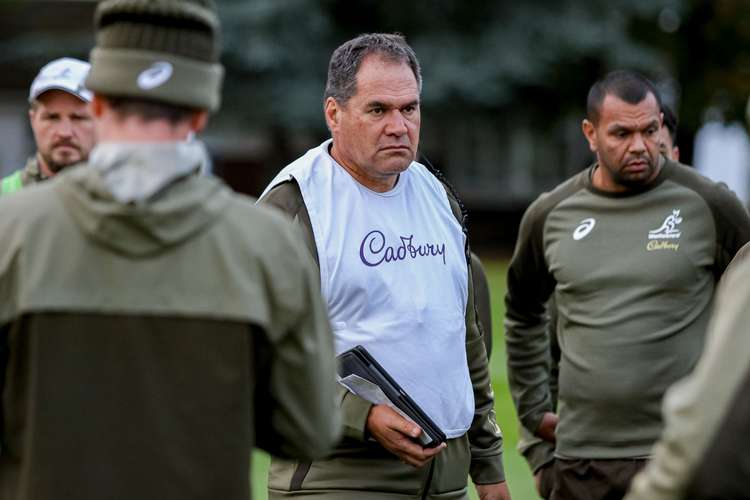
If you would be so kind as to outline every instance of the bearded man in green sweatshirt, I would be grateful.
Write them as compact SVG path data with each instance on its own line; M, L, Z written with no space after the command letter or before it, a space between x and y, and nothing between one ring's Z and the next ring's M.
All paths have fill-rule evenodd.
M538 492L544 499L550 495L553 479L554 443L543 440L535 436L521 425L518 447L519 452L523 455L532 470ZM668 160L679 161L679 148L676 144L678 121L677 117L670 107L666 103L662 103L663 125L660 133L659 144L661 152ZM550 375L549 382L553 408L556 408L560 353L560 350L555 329L557 310L552 299L548 306L549 319L550 361Z
M644 465L661 430L660 403L666 388L692 370L700 354L716 283L737 250L750 239L750 218L731 191L660 155L661 103L654 85L636 73L616 71L594 84L589 93L583 132L598 162L538 199L529 207L522 221L520 233L508 275L506 330L509 381L521 423L527 430L555 446L549 498L587 500L622 498L633 475ZM561 352L557 412L554 414L549 381L549 344L545 304L551 296L556 300L556 328Z
M232 191L216 179L196 175L208 157L202 143L188 139L206 125L209 111L218 110L223 70L219 58L219 21L210 0L107 0L96 9L97 41L86 86L94 92L92 111L100 140L85 167L74 167L37 187L0 199L0 383L2 387L0 477L0 499L76 499L245 500L250 497L249 471L252 446L257 445L278 456L307 460L323 456L338 438L340 419L334 401L335 367L332 336L312 259L285 218Z

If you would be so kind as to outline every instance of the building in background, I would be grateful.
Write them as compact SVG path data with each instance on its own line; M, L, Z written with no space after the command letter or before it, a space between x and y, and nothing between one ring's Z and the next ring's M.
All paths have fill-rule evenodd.
M694 156L693 162L696 169L707 177L715 181L725 183L737 196L746 208L750 202L750 141L745 126L739 121L728 123L718 120L712 120L704 124L699 130L695 137Z

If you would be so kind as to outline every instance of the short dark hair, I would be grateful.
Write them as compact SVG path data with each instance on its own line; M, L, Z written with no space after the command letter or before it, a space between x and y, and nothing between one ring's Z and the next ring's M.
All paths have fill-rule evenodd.
M116 96L104 96L112 109L122 118L130 116L136 116L147 122L158 120L167 120L173 125L189 120L193 114L200 110L194 108L169 104L159 101L141 98Z
M661 107L661 111L663 114L663 124L669 131L670 136L674 145L675 141L676 143L678 123L678 119L676 115L670 107L664 102Z
M638 73L626 70L617 70L609 73L592 85L587 98L587 117L592 123L596 123L600 117L601 105L607 95L612 95L630 104L637 104L644 100L649 93L653 94L660 110L663 107L659 93L653 83Z
M360 35L346 42L333 51L329 64L324 99L331 97L343 105L356 93L356 76L364 58L369 55L376 54L389 61L408 64L414 74L420 93L422 88L421 68L415 53L407 43L404 36L400 34L369 33Z

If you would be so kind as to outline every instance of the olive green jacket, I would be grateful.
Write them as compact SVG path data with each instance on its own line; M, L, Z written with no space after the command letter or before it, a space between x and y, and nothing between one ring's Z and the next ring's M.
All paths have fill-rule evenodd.
M255 206L252 199L236 195L217 180L192 176L180 178L157 195L141 203L122 204L113 199L95 168L72 168L35 188L0 199L0 384L2 388L0 475L0 498L18 500L45 498L82 500L108 498L173 499L248 499L251 447L258 446L277 456L308 459L324 456L338 439L340 426L334 391L335 366L332 337L313 262L291 223L275 211Z
M475 305L478 316L478 321L484 341L488 359L491 359L493 334L491 318L491 299L488 279L484 268L478 256L473 252L471 252L471 267L472 277L474 281L475 299Z

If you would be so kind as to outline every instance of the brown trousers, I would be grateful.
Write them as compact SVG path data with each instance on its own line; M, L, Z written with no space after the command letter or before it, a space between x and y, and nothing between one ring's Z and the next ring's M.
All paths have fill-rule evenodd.
M543 498L547 500L621 500L627 492L632 478L646 465L647 459L616 459L602 460L580 459L567 460L563 459L555 459L552 463L541 470L540 490Z

